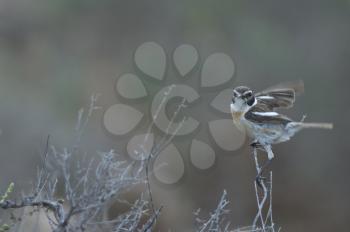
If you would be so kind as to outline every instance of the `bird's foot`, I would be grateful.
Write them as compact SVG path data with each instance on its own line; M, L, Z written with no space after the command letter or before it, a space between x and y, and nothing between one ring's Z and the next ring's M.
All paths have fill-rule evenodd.
M262 146L258 141L252 141L254 142L250 143L250 146L253 148L261 150L264 150L263 144Z

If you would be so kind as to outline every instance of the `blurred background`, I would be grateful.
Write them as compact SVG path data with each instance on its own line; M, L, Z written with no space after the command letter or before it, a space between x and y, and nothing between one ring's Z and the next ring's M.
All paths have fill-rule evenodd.
M83 140L83 147L92 157L99 151L113 149L124 155L127 137L120 138L111 135L104 129L102 120L104 111L120 100L113 85L122 73L136 71L133 58L136 47L147 41L155 41L162 46L170 58L173 50L180 44L187 43L197 48L200 55L200 64L212 52L224 52L234 60L236 69L232 86L244 84L256 89L261 89L280 82L301 79L305 82L305 94L298 98L296 106L287 114L298 120L305 113L308 121L333 122L335 128L331 131L308 130L298 134L293 140L274 147L277 158L273 161L274 183L274 220L285 231L347 231L350 212L349 157L350 147L348 137L350 126L349 88L350 84L350 0L279 1L275 0L256 1L246 0L227 1L199 0L176 1L162 0L155 1L67 0L0 0L0 161L1 191L5 189L11 181L15 182L17 192L30 190L46 137L50 134L55 145L63 146L70 145L78 110L89 103L90 96L94 93L101 93L98 104L104 109L94 114ZM216 205L224 188L228 191L230 213L229 218L234 228L251 224L256 211L255 193L252 184L255 174L254 165L248 141L233 154L217 154L214 166L206 170L193 169L185 156L185 176L178 185L164 186L153 179L152 183L156 204L165 206L158 225L158 231L193 231L194 221L193 212L200 207L206 216ZM139 188L125 197L136 198L143 188ZM110 210L110 217L118 214L118 208ZM197 118L201 118L206 112L197 112ZM143 103L136 101L136 105L143 107Z

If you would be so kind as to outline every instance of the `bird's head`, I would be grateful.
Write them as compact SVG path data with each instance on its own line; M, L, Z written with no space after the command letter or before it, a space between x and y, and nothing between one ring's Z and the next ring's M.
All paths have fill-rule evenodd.
M231 106L231 111L247 112L250 108L256 104L256 100L252 90L249 88L245 86L240 86L233 89L233 94Z

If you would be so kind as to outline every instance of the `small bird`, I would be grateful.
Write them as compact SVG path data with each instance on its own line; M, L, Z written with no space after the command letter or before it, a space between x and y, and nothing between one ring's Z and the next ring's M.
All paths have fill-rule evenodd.
M234 123L239 130L247 132L248 136L253 139L251 146L265 150L267 153L268 159L261 168L256 178L258 185L261 186L261 175L263 171L270 163L274 156L271 145L287 141L299 131L305 128L333 129L333 124L329 123L308 123L304 122L305 116L299 121L294 121L286 116L274 111L278 108L291 108L295 101L296 96L304 91L304 85L302 81L297 81L277 85L255 94L251 89L245 86L240 86L233 89L233 93L232 102L230 106L233 120Z

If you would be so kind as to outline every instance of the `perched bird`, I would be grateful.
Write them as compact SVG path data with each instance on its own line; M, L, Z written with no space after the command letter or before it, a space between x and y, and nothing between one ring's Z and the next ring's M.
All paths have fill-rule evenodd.
M257 183L261 185L260 181L262 172L270 163L274 156L271 145L287 141L299 131L305 128L333 129L333 125L330 123L308 123L304 122L304 118L300 121L294 121L286 116L274 111L278 108L288 108L292 107L295 101L295 96L303 92L304 90L304 85L302 81L297 81L278 85L269 88L261 92L255 93L249 88L244 86L240 86L233 89L233 93L232 102L230 106L233 120L234 123L239 130L246 131L249 137L253 139L251 146L265 150L268 156L268 159L262 167L256 178Z

